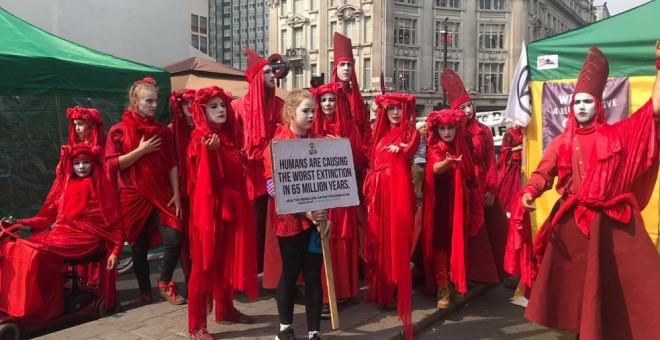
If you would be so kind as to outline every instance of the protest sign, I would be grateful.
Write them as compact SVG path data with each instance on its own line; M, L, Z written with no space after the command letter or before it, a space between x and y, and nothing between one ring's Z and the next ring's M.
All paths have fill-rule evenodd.
M353 159L349 139L309 139L277 140L271 143L273 178L275 187L276 207L277 214L287 214L358 205L359 201Z

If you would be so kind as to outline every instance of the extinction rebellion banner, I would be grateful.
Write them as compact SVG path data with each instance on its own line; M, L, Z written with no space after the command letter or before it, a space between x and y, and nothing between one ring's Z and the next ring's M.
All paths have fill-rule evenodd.
M564 131L570 110L571 98L575 84L571 83L545 82L543 86L542 99L542 120L543 152L546 149L552 139L560 134ZM605 108L605 113L608 123L615 123L628 117L629 113L630 91L628 77L610 78L605 87L603 103Z

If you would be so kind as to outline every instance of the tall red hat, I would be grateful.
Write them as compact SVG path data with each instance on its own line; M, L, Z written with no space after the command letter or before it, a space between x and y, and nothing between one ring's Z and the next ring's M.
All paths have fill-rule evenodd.
M352 41L347 37L339 33L335 32L333 37L334 59L334 63L335 67L342 61L349 61L353 63L354 61L352 47Z
M607 58L600 49L594 46L592 46L587 54L585 61L578 78L575 88L574 93L587 93L597 98L602 100L604 90L607 80L609 72L609 66Z
M466 102L472 100L467 92L459 75L455 72L449 68L445 68L442 73L441 80L443 89L446 91L447 101L452 109L457 109L461 105Z
M266 60L253 50L246 46L243 47L247 55L247 60L248 64L245 73L246 79L249 83L257 72L256 71L260 73L263 67L268 64L268 61Z

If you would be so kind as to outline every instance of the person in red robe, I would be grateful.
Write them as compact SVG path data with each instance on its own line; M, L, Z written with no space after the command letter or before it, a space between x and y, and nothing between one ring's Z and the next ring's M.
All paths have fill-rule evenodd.
M107 252L101 272L99 291L105 299L107 310L112 310L116 303L116 265L123 246L123 230L120 217L118 197L115 187L107 178L102 165L102 148L78 143L74 146L66 145L62 147L60 169L55 180L52 204L45 205L37 216L15 221L20 225L27 226L39 232L26 240L8 230L2 230L15 238L0 240L0 311L28 323L37 323L51 320L64 312L64 299L63 264L66 259L82 259L102 250ZM3 219L3 229L8 223Z
M348 98L348 110L352 123L356 125L360 133L361 139L360 145L361 153L368 155L372 139L372 128L370 122L370 113L360 91L355 70L355 61L353 56L352 43L351 39L335 31L333 38L333 51L334 57L333 61L332 82L337 82L341 83ZM365 198L360 190L360 205L356 207L358 219L360 236L359 237L360 243L363 244L364 232L368 224ZM362 188L369 163L368 157L363 163L359 159L355 159L356 164L356 178L358 186Z
M164 244L164 252L160 267L162 268L158 283L159 292L162 299L174 304L185 304L185 298L178 294L177 288L172 278L179 256L181 244L180 198L178 176L178 166L173 136L171 130L154 119L157 106L157 88L154 80L149 77L134 82L129 91L130 106L122 114L122 121L111 127L106 145L106 162L108 173L117 174L123 221L128 242L132 247L132 255L135 273L141 295L141 302L147 304L152 302L149 264L147 260L148 248ZM159 218L154 218L156 211Z
M427 118L428 129L427 166L424 182L423 209L423 241L422 245L425 270L426 286L429 292L437 291L436 304L438 309L447 309L451 303L450 282L454 284L454 289L460 294L467 294L467 267L482 260L481 258L466 258L468 245L466 241L469 236L475 236L484 225L483 206L483 199L477 186L470 149L465 136L466 115L462 110L445 109L431 112Z
M244 168L239 146L237 122L231 107L232 95L215 86L198 90L192 108L192 116L195 126L187 152L188 186L193 212L190 223L191 251L194 265L188 288L189 331L193 339L212 339L207 330L207 315L215 302L215 319L250 323L253 319L238 311L233 305L234 291L243 290L251 300L258 298L258 288L255 252L254 224L251 207L246 193L244 172L235 170Z
M328 220L328 210L321 210L298 214L275 215L273 225L273 230L278 242L282 269L276 294L277 305L280 322L279 332L276 336L277 340L296 340L293 328L293 314L295 298L297 292L296 283L301 272L305 285L305 312L307 320L308 334L309 339L320 340L320 332L322 297L321 270L323 259L322 251L319 245L321 236L317 228L320 222ZM315 115L314 97L310 92L298 89L294 89L287 98L282 118L284 124L279 126L273 140L280 140L306 138L315 138L313 123ZM273 177L271 149L269 144L264 151L264 157L266 184L273 206L276 198ZM328 223L327 233L332 233L331 223Z
M420 142L419 134L415 127L415 97L394 92L376 97L378 110L371 154L371 167L365 179L364 190L369 213L364 246L365 280L368 285L365 301L372 301L381 306L391 309L396 303L399 317L403 323L407 339L412 339L411 304L412 282L410 264L410 259L416 202L414 194L410 164Z
M469 141L477 185L483 198L485 226L477 235L470 237L468 250L470 258L480 258L481 260L469 267L468 280L485 283L495 284L504 279L506 274L503 268L503 262L508 230L508 220L505 212L497 196L497 166L495 156L494 140L490 129L476 119L476 107L466 90L458 74L446 67L441 77L443 89L446 91L447 101L452 109L459 109L465 112L467 116L466 134Z
M333 222L333 230L329 241L331 252L334 275L335 292L337 300L344 301L358 297L359 291L359 256L358 249L359 245L357 211L357 207L346 207L329 210L329 220ZM316 116L313 128L316 135L331 138L345 138L349 139L353 153L355 167L366 167L367 160L362 148L361 137L359 130L350 117L348 110L348 100L341 83L335 82L323 85L311 90L315 97L315 104ZM322 278L324 298L323 313L330 314L327 293L327 285L324 272L322 272Z
M660 295L656 292L660 281L660 256L645 229L640 212L649 202L658 175L660 104L660 71L656 74L651 99L627 119L611 125L606 122L602 97L609 71L608 58L597 48L592 46L587 55L572 96L568 119L564 132L552 140L528 182L513 204L506 264L507 271L521 277L521 284L532 290L524 317L543 326L579 333L579 339L660 339ZM539 231L532 247L529 211L534 210L533 201L552 186L556 176L556 189L561 196ZM655 46L656 67L660 70L660 40Z
M515 124L509 128L503 136L499 159L498 182L498 196L502 205L507 213L510 214L511 205L513 198L521 188L521 172L523 140L523 130L521 126Z
M191 273L191 263L189 233L190 203L188 191L186 187L187 183L187 149L194 126L190 109L194 99L195 94L195 90L189 89L181 91L174 91L170 98L170 109L172 116L172 122L168 127L171 129L174 136L174 143L178 162L179 180L179 189L181 205L181 219L182 223L180 261L186 284L188 283Z
M279 270L268 265L264 265L264 261L268 261L273 258L277 258L276 254L269 253L265 254L265 248L272 250L278 247L275 241L265 246L265 242L267 231L266 224L269 211L267 190L265 185L263 151L272 139L279 123L284 101L275 95L275 75L269 63L250 48L244 47L247 54L248 67L245 72L246 79L249 84L247 93L241 98L232 102L232 107L237 117L241 133L241 147L246 160L246 172L248 197L253 206L256 226L258 272L264 272L263 283L264 288L272 289L276 287ZM271 242L274 238L271 234Z

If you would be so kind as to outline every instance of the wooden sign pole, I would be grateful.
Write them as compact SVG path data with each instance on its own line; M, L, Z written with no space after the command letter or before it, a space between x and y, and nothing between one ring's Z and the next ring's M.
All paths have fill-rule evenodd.
M339 319L337 303L335 291L332 262L329 243L329 235L322 238L322 248L325 271L328 293L332 328L333 330L339 328ZM326 235L327 221L322 221L320 224L320 229L321 235Z

